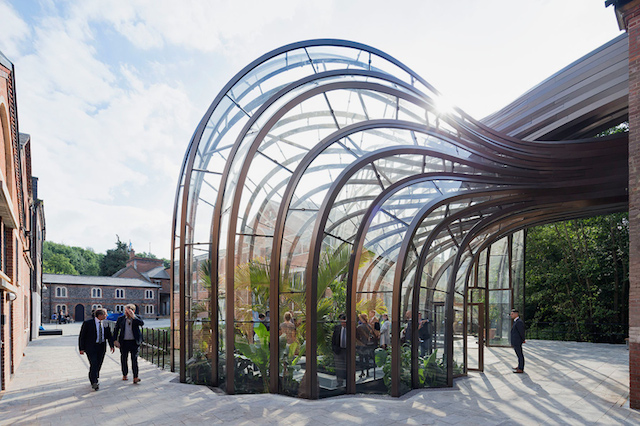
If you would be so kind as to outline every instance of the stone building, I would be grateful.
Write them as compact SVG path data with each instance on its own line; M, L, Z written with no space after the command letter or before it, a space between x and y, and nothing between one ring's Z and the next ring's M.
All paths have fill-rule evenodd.
M29 135L19 133L15 85L15 73L13 64L0 52L0 341L0 390L4 390L22 360L23 350L30 340L37 337L41 317L39 313L42 263L41 255L44 236L44 212L42 202L37 199L37 180L31 176L31 139Z
M161 316L166 316L170 314L170 277L162 259L156 259L137 257L134 250L130 249L130 257L125 267L115 273L113 276L123 278L136 278L145 280L149 282L157 284L161 286L159 293L159 303L157 313Z
M50 319L54 313L69 314L74 321L82 321L91 317L91 312L97 308L103 308L115 312L124 312L124 306L130 302L137 306L139 314L144 318L156 318L158 313L159 293L161 286L139 278L132 278L51 274L43 274L43 318Z

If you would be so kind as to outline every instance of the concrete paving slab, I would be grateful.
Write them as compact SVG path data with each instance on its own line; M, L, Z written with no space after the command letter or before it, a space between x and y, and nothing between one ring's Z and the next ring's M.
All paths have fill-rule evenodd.
M6 391L0 394L0 425L18 424L54 425L81 424L172 425L215 424L236 425L274 424L279 425L308 425L365 424L369 426L399 424L429 424L440 425L463 424L500 425L577 424L640 424L640 413L628 407L628 352L624 345L616 345L528 340L524 350L527 361L525 374L517 375L510 372L516 356L511 348L488 348L485 352L485 372L454 380L454 388L415 390L398 399L387 396L357 395L310 401L269 394L228 396L203 387L177 383L175 374L158 368L144 360L140 361L141 384L121 380L118 352L106 356L101 375L99 392L92 391L87 378L88 361L76 351L79 324L57 325L63 332L62 336L44 336L28 345L22 362Z

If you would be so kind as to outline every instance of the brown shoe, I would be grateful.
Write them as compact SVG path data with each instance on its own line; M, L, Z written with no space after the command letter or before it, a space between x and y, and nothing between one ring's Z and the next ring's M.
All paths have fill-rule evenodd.
M523 373L523 370L521 369L514 369L513 372L516 373Z
M124 381L128 380L128 377L127 376L123 376L122 379Z
M135 384L141 381L141 379L136 377L136 378L133 379L133 383Z

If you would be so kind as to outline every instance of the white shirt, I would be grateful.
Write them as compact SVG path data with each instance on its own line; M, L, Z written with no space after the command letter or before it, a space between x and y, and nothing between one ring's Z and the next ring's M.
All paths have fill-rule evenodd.
M103 342L105 339L104 330L104 326L102 325L100 320L96 317L94 319L96 326L96 343L100 343L100 341L99 341L101 334L103 338ZM101 329L102 327L102 331Z

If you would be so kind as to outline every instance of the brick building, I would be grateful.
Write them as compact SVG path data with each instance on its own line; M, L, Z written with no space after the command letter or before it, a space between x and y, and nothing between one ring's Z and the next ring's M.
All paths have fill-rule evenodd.
M115 312L124 312L124 306L130 302L137 306L139 314L144 318L156 318L158 313L160 285L138 278L132 278L51 274L43 274L43 318L51 319L53 312L71 316L74 321L82 321L91 317L91 312L99 307Z
M170 315L170 277L162 259L156 259L137 257L134 250L130 249L130 257L124 268L116 272L113 276L124 278L135 278L142 279L161 286L159 293L159 303L157 312L159 316L166 316Z
M640 0L606 0L606 6L614 5L620 29L628 33L629 70L628 79L629 94L628 99L629 142L629 235L630 239L629 244L629 358L630 390L629 399L631 408L640 409L640 149L640 11Z
M29 135L19 133L15 85L15 74L13 65L0 51L0 340L0 390L4 390L22 360L23 350L30 340L37 337L37 331L40 325L40 299L42 260L42 243L44 239L44 212L42 202L37 199L37 180L31 176L31 139Z

